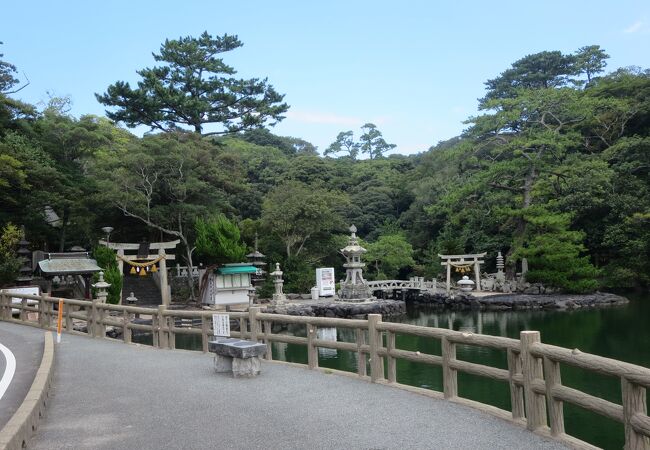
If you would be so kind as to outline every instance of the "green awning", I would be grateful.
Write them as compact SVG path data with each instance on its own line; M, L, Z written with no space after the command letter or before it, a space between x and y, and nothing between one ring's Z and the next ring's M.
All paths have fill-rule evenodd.
M228 266L217 268L216 272L222 275L236 274L249 273L256 273L257 269L253 266L249 265L243 265L241 266Z

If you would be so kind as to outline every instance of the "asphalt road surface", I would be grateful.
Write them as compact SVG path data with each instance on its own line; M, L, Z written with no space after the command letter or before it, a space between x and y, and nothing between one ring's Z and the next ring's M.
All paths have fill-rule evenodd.
M214 372L211 356L197 352L162 350L65 334L56 354L54 386L46 414L30 447L37 449L272 449L516 449L524 448L557 449L565 447L501 420L457 404L351 378L277 364L263 363L261 375L253 379L236 379Z
M6 390L0 399L0 430L6 424L21 404L30 388L42 359L44 340L44 331L40 329L26 326L0 322L0 344L7 348L15 358L15 371ZM6 352L0 351L0 380L9 380L9 374L7 370L7 357ZM0 395L4 389L0 388Z

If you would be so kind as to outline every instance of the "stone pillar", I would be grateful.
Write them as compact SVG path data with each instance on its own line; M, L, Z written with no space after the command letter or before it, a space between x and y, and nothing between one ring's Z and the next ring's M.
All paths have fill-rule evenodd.
M449 293L450 293L451 285L451 266L449 262L450 261L447 261L446 266L446 292Z
M481 291L480 276L480 264L477 260L477 258L474 258L474 259L475 281L476 285L475 287L476 291Z
M163 257L159 263L159 271L158 271L160 278L160 286L162 302L165 307L169 306L170 302L169 294L168 281L168 276L166 264L166 258L165 253L163 248L160 248L158 254L158 255Z
M124 267L124 263L122 259L118 258L115 259L117 259L119 274L120 272L120 276L124 277L123 271ZM117 249L117 255L121 257L124 257L124 250L122 249ZM119 296L119 304L122 304L123 292L121 288Z

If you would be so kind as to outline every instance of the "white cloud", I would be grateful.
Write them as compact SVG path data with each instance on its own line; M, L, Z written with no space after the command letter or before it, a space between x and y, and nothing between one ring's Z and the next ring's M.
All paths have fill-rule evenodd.
M359 126L363 124L362 119L357 117L337 115L338 114L303 111L292 109L286 113L286 117L299 122L315 124L327 124L336 125L355 126Z
M644 22L639 20L623 30L624 33L630 34L639 32L643 28L644 24Z

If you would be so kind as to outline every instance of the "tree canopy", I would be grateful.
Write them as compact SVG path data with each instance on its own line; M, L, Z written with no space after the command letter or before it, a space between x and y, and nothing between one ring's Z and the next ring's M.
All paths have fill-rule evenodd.
M281 262L288 292L308 290L313 284L314 268L326 266L342 273L343 258L336 252L345 245L347 227L354 222L367 246L369 275L382 277L435 276L440 269L437 253L487 253L485 270L494 270L496 251L506 255L508 276L515 274L523 257L529 261L529 278L573 293L601 288L649 287L650 281L650 71L632 67L603 73L608 56L598 45L585 46L568 55L554 50L526 56L486 83L486 96L479 101L481 114L467 119L467 131L418 155L385 155L391 148L374 124L364 124L357 139L352 131L342 131L321 157L313 144L299 137L277 136L260 126L279 120L286 107L265 80L249 80L262 91L247 91L219 56L242 45L234 36L204 36L167 41L156 56L160 66L141 71L142 80L135 89L116 82L104 96L109 101L111 89L123 89L124 106L112 105L112 118L130 125L147 124L164 132L137 137L105 117L69 115L66 98L54 98L42 108L16 100L16 69L9 62L1 65L5 90L0 95L0 227L23 226L34 248L68 250L73 244L92 249L104 226L115 227L111 239L127 241L181 239L180 264L239 259L256 244L270 263ZM242 117L232 102L250 107ZM215 125L223 135L205 139Z
M153 54L154 60L163 64L150 68L141 69L137 72L141 79L133 89L128 82L119 81L109 86L104 94L96 94L97 101L115 110L107 110L107 117L131 127L144 124L153 130L170 131L188 127L198 134L208 135L233 133L243 130L262 127L267 124L272 125L283 119L282 114L288 110L288 105L282 102L284 96L275 91L266 79L242 79L234 77L236 70L224 62L218 55L234 50L243 45L237 36L227 35L213 37L206 31L197 38L189 36L163 42L158 54ZM206 129L206 125L219 125L218 129Z

